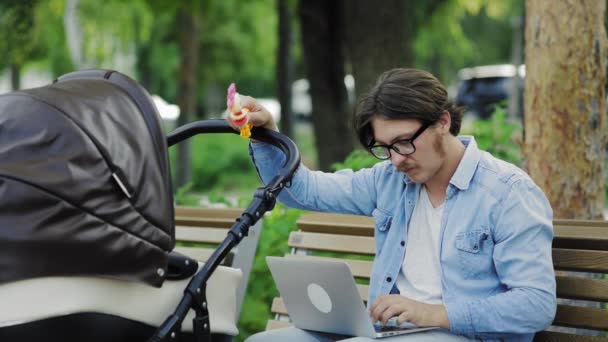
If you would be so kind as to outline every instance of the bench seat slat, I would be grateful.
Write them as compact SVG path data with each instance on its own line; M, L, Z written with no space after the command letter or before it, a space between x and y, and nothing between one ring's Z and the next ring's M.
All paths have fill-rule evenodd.
M556 248L552 248L554 265L556 270L578 271L583 272L608 273L608 251L573 250Z
M211 243L218 244L222 242L225 238L229 230L227 229L200 227L176 226L176 241L188 242Z
M561 298L583 300L591 301L608 302L608 279L595 279L578 277L556 276L557 288L557 297Z
M297 254L288 254L284 257L291 258L299 258L319 260L323 260L343 262L347 263L350 269L352 274L356 277L369 279L371 274L372 265L372 261L360 260L323 257L312 256Z
M375 244L372 237L354 236L342 236L334 234L311 233L301 232L292 232L289 237L288 246L295 248L302 248L314 250L360 254L373 255L375 252Z
M608 310L604 309L572 306L568 305L558 305L556 315L552 325L586 329L601 330L608 331Z
M188 256L197 260L198 261L203 262L207 260L211 255L214 251L213 249L209 248L188 247L182 246L176 246L174 250L184 255Z

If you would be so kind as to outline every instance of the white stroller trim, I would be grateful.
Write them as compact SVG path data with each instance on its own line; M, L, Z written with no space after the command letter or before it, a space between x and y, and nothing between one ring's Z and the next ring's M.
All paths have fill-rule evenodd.
M0 285L0 302L2 306L0 313L0 328L60 316L76 313L91 312L109 314L137 321L157 327L166 319L167 313L173 310L182 297L190 278L178 281L166 280L161 288L155 288L145 284L105 278L87 277L47 277L24 280ZM242 273L239 269L219 266L211 276L207 284L206 296L208 300L211 332L226 334L234 336L238 334L237 326L236 293L241 281ZM193 311L191 310L183 322L182 331L192 332Z

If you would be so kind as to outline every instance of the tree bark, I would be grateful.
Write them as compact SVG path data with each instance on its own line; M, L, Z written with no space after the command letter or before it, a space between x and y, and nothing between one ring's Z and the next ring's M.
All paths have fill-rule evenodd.
M593 0L564 0L560 1L528 0L526 4L525 55L526 70L525 99L524 165L537 184L544 190L552 205L555 218L573 218L584 219L601 218L604 205L604 164L606 149L606 105L605 101L606 67L606 35L604 26L605 2Z
M380 4L374 1L362 0L347 0L345 4L346 32L347 51L352 68L352 73L355 79L357 99L370 90L381 73L387 70L398 67L412 67L410 26L407 24L408 20L414 20L413 14L408 15L408 1L400 0L390 0L384 1Z
M281 108L281 114L280 129L282 133L288 136L295 141L294 130L294 122L292 107L292 97L291 84L293 80L293 63L291 51L292 45L291 12L288 0L277 0L278 21L279 19L278 32L279 39L277 53L277 90L278 98Z
M313 123L319 162L319 169L327 171L333 162L342 161L353 149L352 129L347 109L347 96L344 80L345 75L343 45L344 40L343 27L343 8L344 4L342 0L307 0L299 2L299 14L301 26L304 61L307 77L310 85L309 89L312 103L312 119Z
M181 56L181 61L179 69L177 97L177 103L180 108L181 113L178 119L178 126L188 123L194 118L196 113L197 87L200 41L200 14L192 8L186 6L182 6L179 11L179 44ZM186 140L177 146L177 175L176 184L178 188L185 185L191 180L191 156L190 141Z

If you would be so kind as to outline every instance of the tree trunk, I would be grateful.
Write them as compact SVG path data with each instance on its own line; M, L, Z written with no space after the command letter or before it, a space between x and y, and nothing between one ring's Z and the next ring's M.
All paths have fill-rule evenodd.
M21 67L19 64L15 63L11 63L10 68L11 82L11 86L12 90L19 90L21 87L21 79L20 75Z
M177 96L177 103L180 108L181 113L178 119L178 126L188 123L196 116L197 84L198 74L200 39L200 15L197 11L183 5L179 12L179 44L181 56L181 61L179 69L179 74ZM178 188L185 185L191 180L191 156L190 141L186 140L177 146L177 175L176 184Z
M604 164L606 149L606 105L605 101L606 67L606 37L604 25L605 1L587 0L552 1L538 0L528 0L526 4L525 55L526 70L525 99L525 123L524 146L525 166L536 183L544 190L552 205L555 218L575 218L582 219L601 218L604 205Z
M370 90L381 73L387 70L398 67L411 67L412 59L410 46L412 38L407 20L414 20L413 14L408 15L408 2L403 0L384 0L381 5L374 1L362 0L349 0L345 2L346 33L347 51L352 68L352 73L355 79L356 94L358 99Z
M68 50L72 63L76 69L80 69L84 67L83 48L83 30L78 12L79 0L66 0L64 16L64 26Z
M291 16L291 12L288 0L277 0L277 7L279 20L278 31L279 39L277 53L277 90L278 98L281 108L281 112L280 131L284 134L295 140L293 128L294 127L292 105L292 97L291 84L293 80L293 62L291 53L292 41Z
M319 169L328 171L332 163L343 160L353 149L352 129L350 123L350 118L347 111L347 95L344 83L343 22L343 0L308 0L299 2L299 12L301 27L304 59L312 103L312 118L319 160Z

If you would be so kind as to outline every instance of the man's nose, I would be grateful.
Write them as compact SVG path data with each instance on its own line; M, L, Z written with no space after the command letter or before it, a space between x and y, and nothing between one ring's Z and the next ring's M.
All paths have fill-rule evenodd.
M402 164L404 160L405 160L409 157L400 154L393 151L391 151L391 153L390 158L393 165L398 166Z

